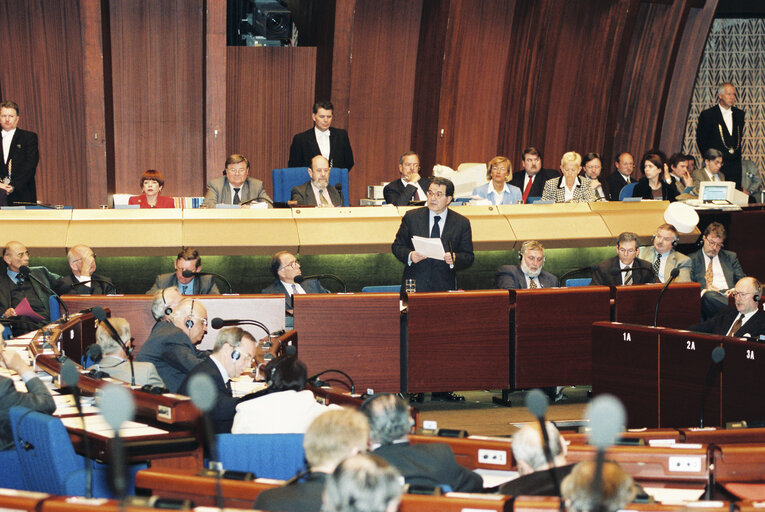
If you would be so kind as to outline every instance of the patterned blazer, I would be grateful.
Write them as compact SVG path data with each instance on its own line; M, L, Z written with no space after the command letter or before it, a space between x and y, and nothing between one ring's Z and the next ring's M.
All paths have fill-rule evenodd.
M590 179L586 177L578 176L578 180L574 190L573 197L570 202L576 203L581 202L592 202L598 200L590 184ZM551 200L557 203L562 203L566 202L565 197L565 190L561 185L563 178L562 176L556 179L550 179L545 184L542 200Z

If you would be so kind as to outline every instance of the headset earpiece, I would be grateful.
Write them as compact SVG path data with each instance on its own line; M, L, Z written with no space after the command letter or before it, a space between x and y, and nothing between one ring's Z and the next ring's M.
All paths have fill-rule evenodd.
M236 361L240 359L241 355L240 350L239 352L238 348L234 348L231 354L231 358Z
M194 324L194 321L190 318L186 320L185 325L188 329L193 328Z
M165 292L166 288L162 288L162 297L163 303L165 307L164 312L165 316L170 316L168 315L172 314L173 310L171 306L167 304L165 297Z

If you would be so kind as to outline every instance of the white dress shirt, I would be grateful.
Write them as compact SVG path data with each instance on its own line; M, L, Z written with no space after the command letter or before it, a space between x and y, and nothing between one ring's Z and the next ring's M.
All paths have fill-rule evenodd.
M322 131L315 127L314 130L316 138L320 151L321 155L329 161L330 151L330 130Z

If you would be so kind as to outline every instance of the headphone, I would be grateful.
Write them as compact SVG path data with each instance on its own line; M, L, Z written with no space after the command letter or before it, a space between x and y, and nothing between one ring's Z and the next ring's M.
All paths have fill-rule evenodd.
M523 261L523 257L526 251L528 251L532 241L524 241L520 249L518 255L519 259L519 263ZM545 257L543 253L543 259L542 263L544 264L546 260L546 255Z
M758 303L761 297L762 285L755 277L754 284L755 282L755 292L753 296L753 302Z
M185 326L189 329L193 328L195 324L193 320L194 306L195 299L192 299L192 301L190 309L190 314L185 322Z
M239 351L238 347L234 348L231 354L231 358L235 361L237 361L240 359L241 355L240 351Z
M173 311L172 306L168 305L165 298L165 292L166 288L162 288L162 300L165 307L164 312L165 316L169 316Z
M677 236L673 234L672 249L676 249L679 243L678 241L678 237ZM655 241L656 235L655 233L651 238L651 245L653 246Z

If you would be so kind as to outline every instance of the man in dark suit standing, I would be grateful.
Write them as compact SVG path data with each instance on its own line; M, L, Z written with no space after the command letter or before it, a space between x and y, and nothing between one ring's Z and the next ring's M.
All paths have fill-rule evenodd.
M422 178L420 174L420 162L417 153L409 151L400 156L399 170L401 178L387 184L384 188L383 193L386 203L398 206L407 206L413 201L426 201L426 195L430 182L429 178Z
M714 334L748 338L752 341L765 341L765 312L759 309L759 302L762 290L761 282L752 277L744 277L737 282L732 293L735 299L735 308L726 308L707 321L690 326L688 330Z
M559 287L559 281L557 277L542 269L545 261L543 244L535 240L530 240L523 243L519 253L520 265L503 265L496 271L494 287L501 289L525 289Z
M313 128L295 135L290 146L289 167L309 167L313 158L317 155L323 155L328 161L330 167L351 170L354 164L353 154L347 132L338 128L331 128L334 107L330 101L322 101L314 104L312 118L314 124Z
M615 165L617 172L611 172L606 179L606 183L608 187L610 201L619 201L620 192L624 186L635 181L632 175L634 168L634 159L630 153L624 152L618 155L615 160Z
M182 295L216 295L220 294L219 290L212 275L200 275L202 270L201 256L196 249L187 247L180 251L174 264L175 269L174 273L161 274L156 277L154 285L145 293L152 295L160 290L171 287L177 287L179 291ZM193 274L185 278L184 272L190 272Z
M592 285L618 286L623 285L644 284L657 282L651 263L637 258L638 250L638 238L636 234L631 232L622 232L617 239L617 256L601 262L593 272Z
M368 418L370 430L370 440L378 446L373 452L397 468L404 477L406 483L413 486L434 487L447 484L454 492L481 492L483 488L483 481L480 475L458 464L450 447L443 443L432 443L411 445L408 441L408 434L412 425L409 406L398 396L391 394L380 394L367 399L359 409Z
M542 155L535 147L528 147L523 150L522 157L522 165L525 170L514 173L510 184L515 186L521 189L523 202L527 203L529 197L541 197L544 190L545 183L548 179L560 177L560 174L556 170L542 168Z
M2 139L2 158L0 162L0 188L7 197L7 205L13 205L23 203L35 203L37 200L35 178L36 168L39 160L38 143L38 138L36 133L17 128L19 117L19 107L14 101L0 102L0 124ZM0 204L4 204L0 199Z
M312 159L308 173L310 180L303 184L293 187L291 191L291 200L302 206L338 207L343 205L343 197L339 190L334 187L329 186L330 165L326 158L318 154Z
M67 253L67 260L71 270L70 275L63 276L56 284L57 291L61 294L98 295L116 294L116 289L111 280L101 275L96 273L96 256L93 250L89 247L85 245L75 245Z
M730 83L724 83L717 89L718 104L701 112L699 116L696 133L696 139L699 150L702 155L709 148L717 149L723 153L723 163L722 172L730 180L736 182L736 188L741 189L741 176L743 133L745 121L745 112L735 107L736 97L735 87Z
M287 512L320 512L322 504L322 494L325 482L343 460L349 457L366 451L369 438L369 427L366 417L358 411L352 409L328 410L316 418L307 429L303 441L305 455L310 471L303 481L264 491L259 494L254 504L254 509Z
M293 314L293 303L292 296L296 294L319 293L330 293L321 284L318 280L314 279L307 280L300 283L296 283L295 278L302 275L300 263L294 255L287 251L280 251L274 255L270 264L270 271L277 280L266 288L262 290L262 294L284 294L285 298L285 308L288 314Z
M237 405L239 400L233 397L231 379L238 377L251 366L256 350L256 342L252 335L238 327L229 327L220 330L218 334L211 354L191 370L180 385L179 393L189 395L188 384L190 379L196 374L206 374L213 380L217 394L217 399L210 414L215 426L215 434L230 433Z
M427 193L427 207L410 210L404 216L392 246L392 253L404 264L403 283L408 279L415 279L416 290L422 292L444 291L457 289L456 278L456 271L469 267L473 262L474 258L471 227L468 219L452 210L447 208L453 199L454 185L449 179L435 177L431 180ZM440 239L445 253L443 260L427 257L416 251L412 239L415 236Z

